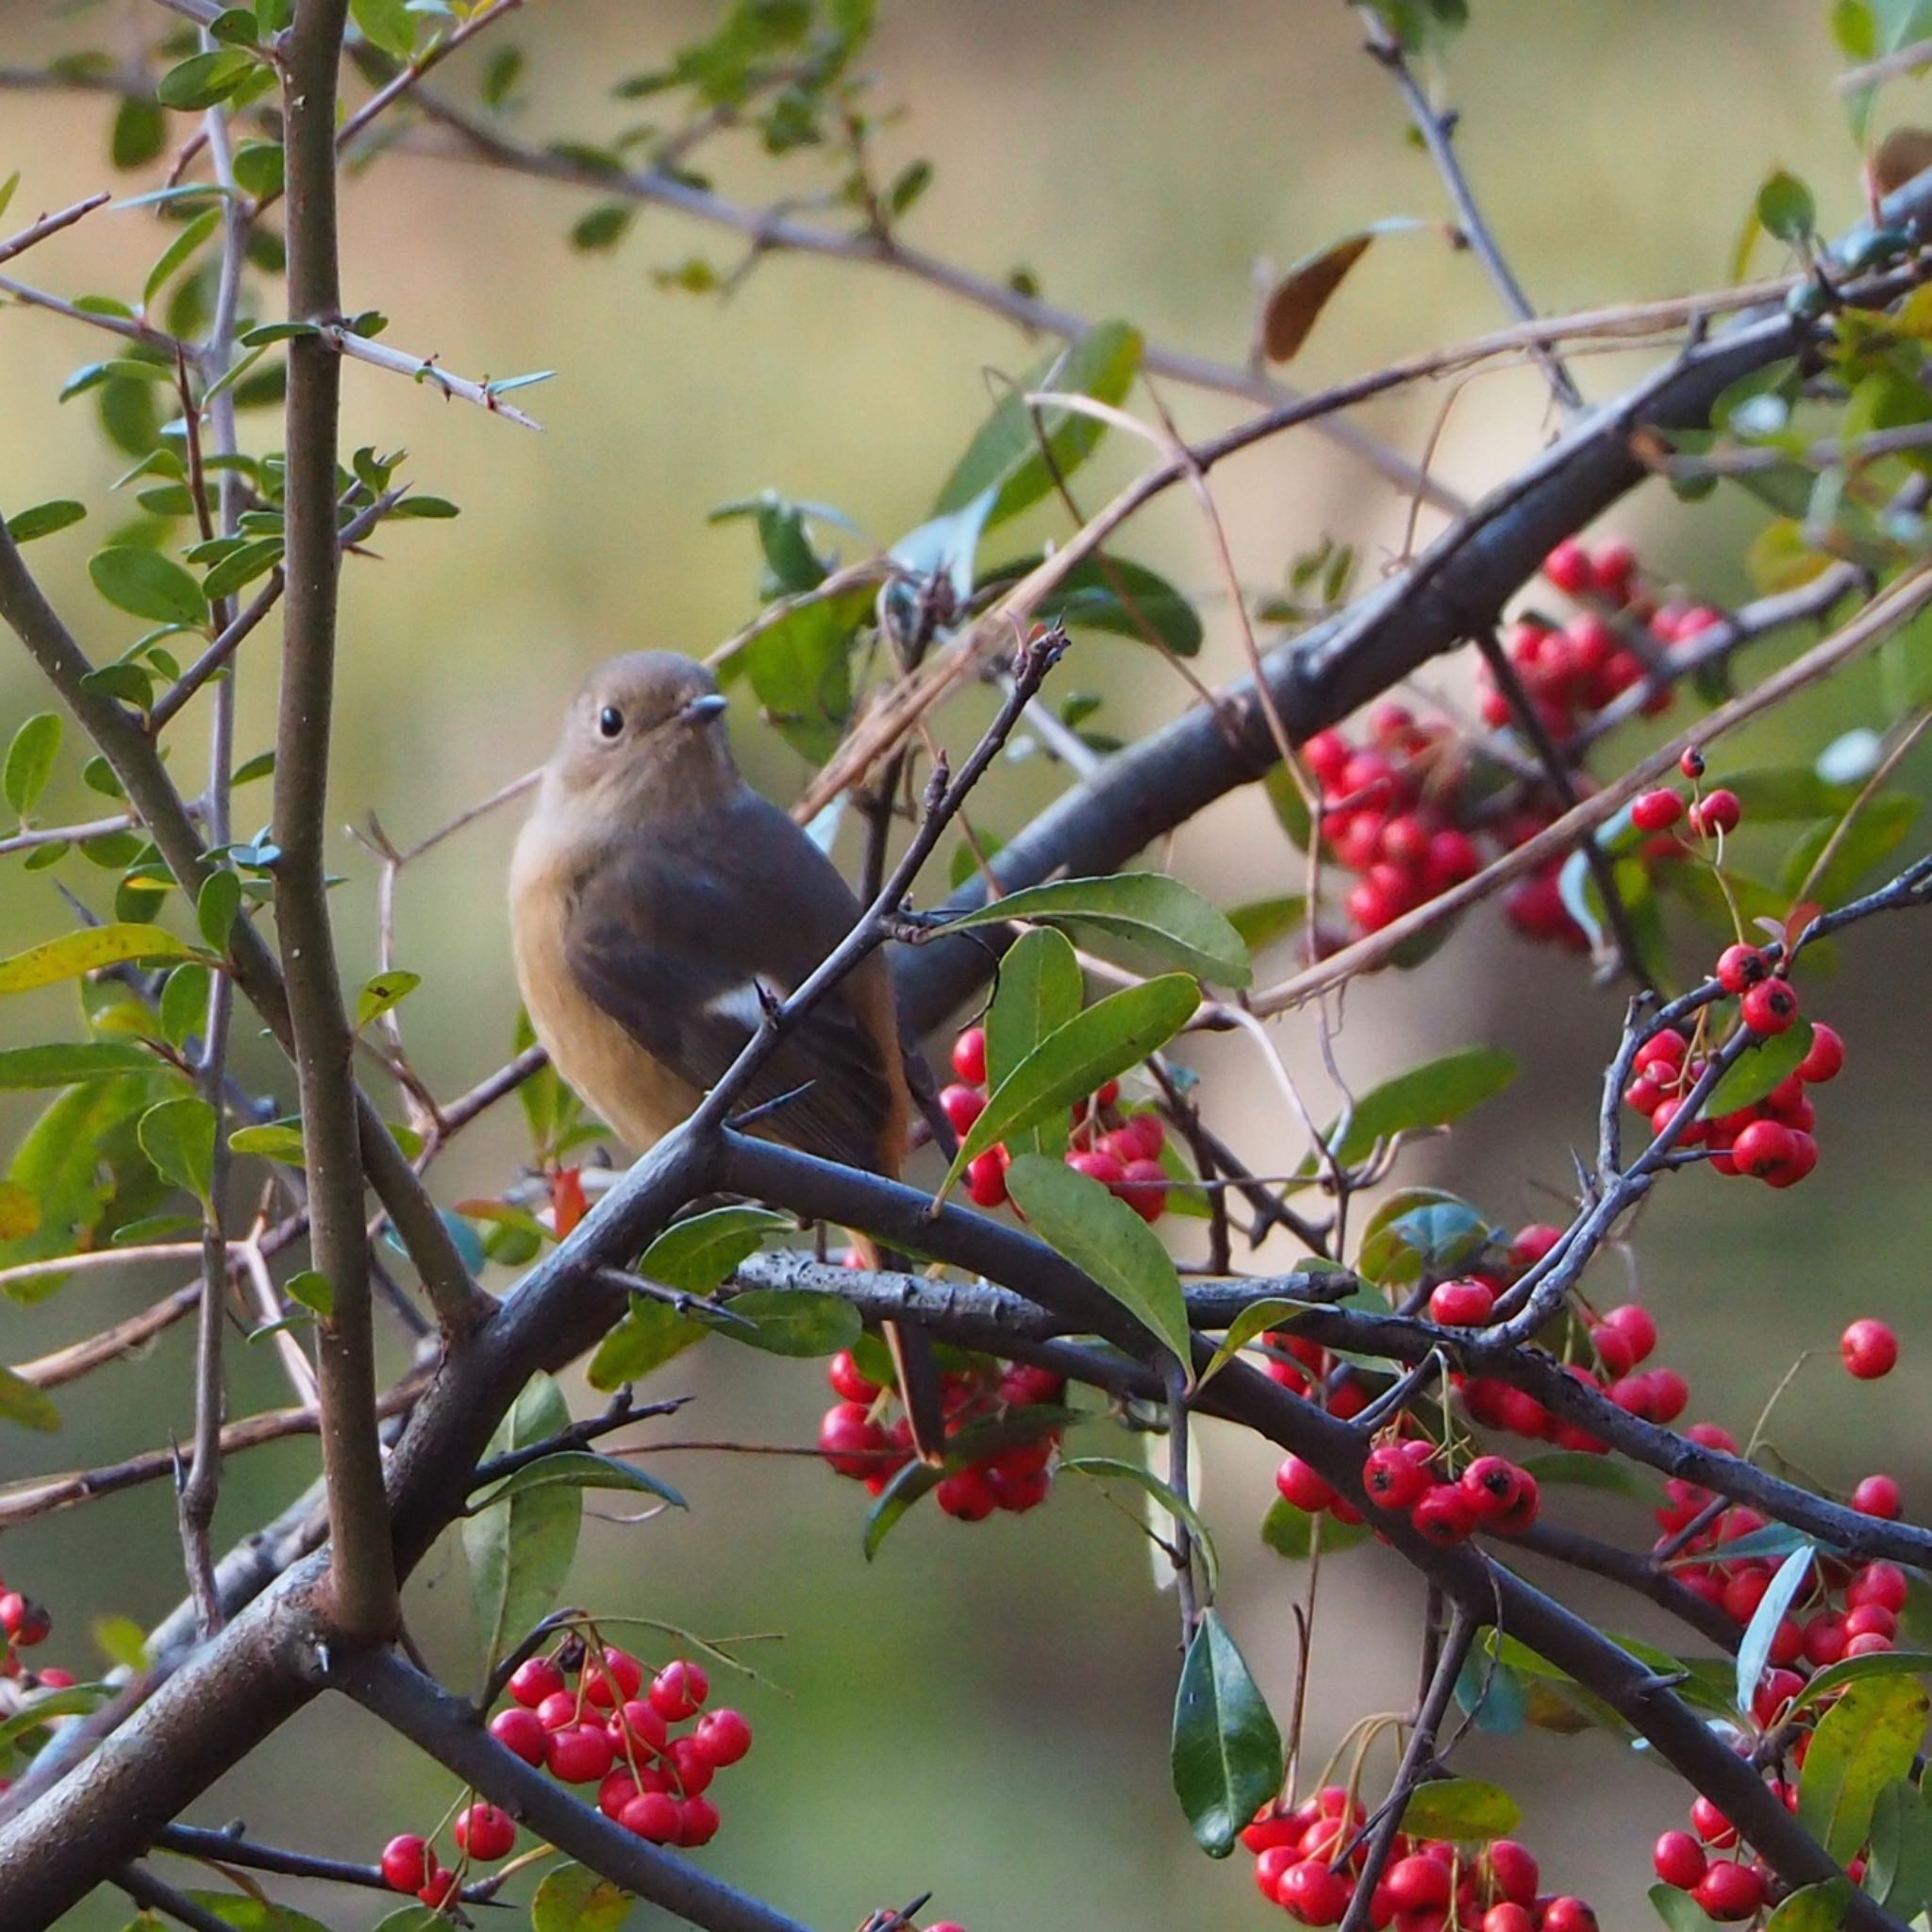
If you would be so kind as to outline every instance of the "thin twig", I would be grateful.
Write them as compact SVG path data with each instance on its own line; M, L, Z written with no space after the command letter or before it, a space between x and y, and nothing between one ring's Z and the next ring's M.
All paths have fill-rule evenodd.
M337 354L433 386L446 397L467 401L528 429L541 430L541 424L502 399L491 383L480 383L450 374L433 358L415 357L357 334L341 324L325 322L317 324L315 339Z
M58 212L41 217L31 225L0 243L0 263L11 259L48 237L75 225L88 214L112 199L110 192L102 191Z

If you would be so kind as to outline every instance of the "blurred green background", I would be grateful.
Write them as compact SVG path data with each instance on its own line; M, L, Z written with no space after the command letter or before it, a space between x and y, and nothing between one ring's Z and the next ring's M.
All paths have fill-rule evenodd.
M344 444L408 445L411 478L464 506L459 522L398 526L346 572L334 811L414 840L543 757L565 693L600 657L643 643L705 651L753 614L758 572L745 525L707 525L708 508L766 487L840 506L882 543L920 522L991 397L985 370L1018 371L1037 353L1005 325L901 276L811 259L769 258L727 302L660 291L649 272L700 253L729 267L729 240L648 208L614 254L574 253L565 238L590 197L417 152L414 140L345 186L345 306L384 309L391 341L478 378L549 367L535 436L365 367L347 369ZM1205 1864L1167 1790L1175 1617L1132 1520L1069 1478L1036 1514L968 1527L919 1511L865 1564L860 1493L809 1462L667 1452L659 1465L693 1506L642 1525L588 1524L573 1597L716 1634L780 1633L756 1654L776 1690L731 1686L759 1741L720 1790L725 1824L705 1864L828 1929L931 1888L934 1914L993 1928L1260 1924L1247 1860ZM1024 261L1056 300L1231 361L1245 354L1257 260L1283 264L1375 218L1443 214L1441 192L1342 6L890 0L867 68L908 116L880 136L884 172L925 155L938 170L907 239L997 278ZM1447 66L1463 156L1523 280L1549 312L1720 284L1757 182L1781 163L1813 183L1827 230L1858 215L1857 158L1829 82L1837 61L1817 0L1626 0L1613 8L1482 0ZM1779 1446L1839 1489L1882 1455L1918 1512L1932 1493L1915 1309L1925 1292L1925 929L1897 921L1863 932L1812 999L1851 1039L1850 1071L1821 1101L1824 1173L1781 1195L1689 1175L1658 1194L1626 1264L1707 1414L1743 1430L1792 1357L1868 1311L1907 1324L1906 1373L1855 1395L1830 1362L1814 1363L1780 1412ZM1592 1128L1596 1074L1620 1012L1574 962L1526 948L1480 916L1420 974L1356 986L1341 1012L1336 1052L1352 1085L1478 1039L1523 1053L1520 1086L1407 1167L1514 1219L1552 1215ZM399 957L426 982L406 1011L413 1056L441 1093L468 1087L508 1052L515 1004L500 900L515 810L469 828L405 879ZM120 515L106 488L123 467L60 383L112 344L58 317L0 312L0 504L83 497L92 520L30 557L96 657L132 637L86 588L85 559ZM350 1709L320 1703L192 1811L273 1840L362 1856L441 1815L451 1782ZM1641 1923L1650 1839L1683 1811L1673 1781L1601 1738L1472 1740L1457 1763L1511 1783L1551 1889L1585 1892L1610 1926ZM93 1668L87 1625L107 1611L156 1622L182 1592L170 1496L160 1484L9 1532L0 1568L55 1611L50 1660ZM1243 582L1263 591L1325 533L1361 545L1366 581L1401 547L1408 506L1359 465L1304 432L1230 463L1214 483ZM1496 325L1496 304L1474 261L1423 232L1373 250L1291 372L1306 387ZM607 87L713 24L714 7L530 6L500 34L530 56L521 133L598 140L630 118ZM1361 1712L1408 1704L1420 1590L1393 1558L1363 1549L1324 1571L1308 1712L1311 1765ZM1255 1539L1274 1458L1258 1445L1204 1430L1203 1505L1223 1537L1225 1609L1284 1716L1296 1667L1292 1606L1305 1580ZM60 1437L0 1436L0 1478L102 1463L190 1429L187 1329L63 1393ZM1440 425L1439 474L1469 492L1507 475L1552 433L1533 371L1409 391L1359 420L1413 454ZM648 1391L698 1397L666 1437L805 1443L827 1397L818 1370L715 1344L660 1373ZM115 181L100 96L0 90L0 174L23 171L15 224ZM1735 599L1755 513L1724 497L1690 511L1652 489L1615 519L1658 574ZM1251 793L1181 832L1170 862L1223 900L1296 889L1298 862ZM15 265L41 287L133 295L160 244L150 214L104 212ZM1177 491L1135 525L1127 549L1203 594L1212 677L1234 675L1241 651L1198 513ZM1218 1041L1200 1055L1212 1116L1265 1172L1299 1157L1293 1125L1250 1054ZM142 1305L175 1279L126 1272L0 1315L7 1360L34 1357ZM1100 724L1124 737L1175 712L1189 693L1135 645L1091 637L1062 676L1108 697ZM82 44L119 50L148 20L140 6L12 5L0 13L0 68L26 69ZM302 1441L238 1457L226 1474L217 1535L231 1541L301 1489L317 1459ZM434 1557L411 1589L415 1634L458 1683L475 1674L459 1555ZM57 877L104 908L109 878L74 860L0 880L0 944L9 951L64 924ZM1751 753L1807 758L1849 724L1883 723L1863 670L1762 734ZM525 1152L509 1108L467 1135L435 1174L443 1202L501 1190ZM350 984L374 971L375 867L344 836L335 912ZM271 735L273 625L242 657L242 754ZM758 782L787 798L806 771L739 703L733 727ZM997 777L979 816L1009 834L1053 788L1041 761ZM815 190L818 174L720 158L720 184L751 196ZM378 1916L380 1899L288 1885L275 1890L346 1932ZM286 1399L267 1349L232 1348L235 1409ZM71 1030L72 991L10 1006L8 1044ZM0 735L47 700L11 647L0 650ZM1187 431L1236 421L1245 407L1159 385ZM1116 437L1078 485L1090 506L1144 458ZM1648 366L1623 353L1576 363L1596 396ZM1658 1632L1630 1603L1564 1582L1616 1628ZM1291 1061L1327 1099L1306 1018L1281 1028ZM243 1028L245 1072L287 1100L291 1083ZM47 815L93 815L70 755ZM104 1893L70 1919L75 1932L123 1924L125 1904ZM1467 694L1467 667L1435 665L1423 691ZM192 716L170 734L183 773L202 758ZM444 81L468 98L483 56L468 52ZM1641 1539L1638 1510L1607 1504L1607 1527ZM244 420L251 448L279 441L272 415ZM260 790L241 795L238 832L267 815ZM1064 528L1039 510L1012 547Z

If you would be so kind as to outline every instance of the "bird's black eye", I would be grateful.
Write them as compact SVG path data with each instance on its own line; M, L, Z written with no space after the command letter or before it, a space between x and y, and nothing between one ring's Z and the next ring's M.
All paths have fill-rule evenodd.
M614 740L621 735L624 727L623 713L615 707L607 706L600 711L597 722L600 735L607 740Z

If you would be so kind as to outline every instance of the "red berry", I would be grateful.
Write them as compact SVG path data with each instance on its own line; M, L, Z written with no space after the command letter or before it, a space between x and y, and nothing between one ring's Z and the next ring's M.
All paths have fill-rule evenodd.
M720 1707L708 1711L700 1719L692 1734L692 1740L698 1751L712 1767L722 1768L741 1760L749 1752L752 1742L751 1727L742 1714L729 1707Z
M1680 794L1670 789L1659 789L1640 795L1633 803L1631 808L1632 823L1641 830L1654 833L1668 829L1683 816L1684 803Z
M985 1109L988 1098L978 1087L955 1083L944 1087L939 1095L941 1108L956 1133L964 1136Z
M1771 971L1771 962L1762 948L1743 943L1736 943L1726 948L1716 961L1715 977L1726 993L1740 994L1768 976Z
M425 1904L439 1910L459 1888L459 1882L454 1871L432 1866L425 1883L415 1895Z
M509 1692L518 1704L534 1709L551 1696L565 1690L566 1681L562 1672L553 1659L546 1657L533 1657L518 1667L508 1682Z
M546 1732L553 1732L575 1724L580 1716L578 1701L575 1692L564 1690L551 1694L537 1707L536 1714Z
M1894 1649L1894 1640L1876 1631L1872 1631L1849 1638L1844 1652L1846 1658L1889 1653Z
M1537 1896L1540 1881L1540 1868L1536 1859L1525 1847L1513 1840L1503 1839L1491 1843L1487 1856L1487 1862L1497 1890L1505 1900L1522 1906L1529 1906Z
M1654 1847L1654 1863L1657 1876L1666 1884L1682 1890L1690 1890L1702 1881L1707 1868L1707 1860L1703 1847L1692 1834L1678 1829L1660 1835Z
M953 1065L961 1081L974 1087L983 1085L987 1077L987 1041L985 1029L979 1025L961 1030L956 1040L952 1055Z
M1398 1912L1410 1912L1448 1906L1451 1896L1451 1875L1448 1867L1434 1857L1417 1853L1393 1863L1384 1880Z
M1736 1844L1738 1836L1737 1829L1712 1801L1700 1794L1693 1802L1691 1807L1691 1822L1699 1837L1707 1844L1722 1848Z
M507 1856L513 1847L517 1837L517 1827L509 1814L491 1804L482 1802L472 1806L458 1815L454 1825L454 1837L458 1847L478 1862L492 1863Z
M519 1705L512 1705L498 1712L490 1722L489 1729L497 1741L531 1766L543 1764L547 1749L547 1732L537 1713Z
M1848 1606L1855 1608L1872 1605L1882 1607L1897 1614L1905 1609L1907 1594L1907 1584L1903 1571L1890 1561L1876 1561L1865 1566L1847 1588L1846 1600Z
M1512 1901L1507 1901L1491 1906L1481 1920L1481 1932L1536 1932L1537 1922L1524 1905Z
M1899 1351L1898 1337L1888 1324L1873 1318L1861 1318L1849 1324L1840 1339L1840 1349L1846 1370L1853 1377L1865 1380L1881 1378L1889 1374L1897 1362Z
M1413 1507L1410 1519L1413 1528L1428 1541L1444 1546L1461 1542L1472 1534L1476 1519L1466 1496L1456 1484L1438 1484Z
M1792 1024L1798 1015L1798 997L1787 980L1773 977L1754 986L1743 996L1740 1008L1744 1024L1754 1032L1767 1037L1781 1034Z
M610 1770L615 1753L604 1725L587 1723L551 1731L547 1742L547 1763L552 1774L563 1783L581 1784L600 1781Z
M1641 1363L1655 1351L1657 1336L1655 1320L1644 1307L1635 1304L1624 1304L1607 1310L1600 1325L1617 1330L1630 1347L1633 1362Z
M391 1840L381 1855L380 1865L385 1882L391 1890L406 1893L416 1892L426 1884L435 1868L434 1855L427 1841L419 1834L402 1834Z
M1679 768L1685 777L1695 780L1703 776L1707 767L1700 751L1693 746L1686 750L1679 758Z
M706 1797L693 1795L685 1797L680 1806L678 1830L675 1843L683 1848L696 1848L708 1843L716 1834L722 1822L715 1804Z
M1124 1166L1138 1160L1155 1159L1160 1155L1166 1140L1166 1130L1159 1114L1150 1111L1143 1111L1131 1116L1108 1137L1112 1150Z
M1704 1877L1692 1890L1692 1897L1708 1917L1721 1922L1736 1922L1753 1917L1765 1901L1764 1880L1754 1867L1733 1861L1718 1861L1709 1866Z
M833 1357L828 1366L827 1376L831 1387L845 1402L869 1406L880 1394L880 1387L862 1373L851 1350L842 1350Z
M1890 1639L1896 1636L1897 1625L1895 1614L1890 1609L1878 1604L1867 1604L1852 1609L1842 1622L1847 1640L1875 1634Z
M881 1454L891 1446L883 1429L872 1419L867 1407L848 1401L834 1406L825 1412L819 1430L820 1448L831 1469L843 1475L865 1478L882 1470Z
M1572 1896L1560 1896L1551 1900L1543 1908L1541 1923L1541 1932L1597 1932L1598 1921L1593 1909L1582 1899Z
M1845 1050L1841 1037L1826 1024L1820 1022L1813 1024L1812 1041L1805 1058L1796 1070L1799 1078L1807 1084L1823 1084L1834 1078L1843 1067Z
M934 1490L935 1502L942 1513L963 1522L983 1522L999 1508L999 1498L985 1474L976 1465L958 1472L944 1478Z
M627 1701L607 1725L614 1746L622 1752L626 1742L641 1747L648 1754L654 1755L663 1749L668 1738L668 1727L665 1720L647 1700L634 1698Z
M1291 1455L1284 1459L1276 1473L1276 1487L1283 1498L1294 1507L1311 1514L1325 1510L1336 1499L1336 1491L1321 1474L1298 1456Z
M625 1830L652 1843L673 1843L677 1840L682 1807L669 1792L642 1791L623 1807L617 1821Z
M1274 1897L1300 1924L1322 1928L1338 1924L1348 1907L1353 1889L1320 1857L1308 1857L1288 1868L1278 1879Z
M665 1754L680 1792L688 1798L705 1790L712 1781L717 1767L704 1753L694 1733L677 1737L670 1741Z
M1852 1507L1860 1513L1886 1520L1895 1520L1902 1512L1902 1494L1897 1481L1888 1474L1874 1474L1864 1478L1857 1485L1852 1497Z
M1076 1152L1067 1154L1066 1165L1107 1187L1110 1188L1124 1176L1124 1169L1121 1162L1108 1153L1099 1151Z
M1129 1161L1122 1176L1123 1185L1113 1191L1145 1221L1151 1224L1163 1217L1167 1208L1169 1176L1159 1160L1142 1158Z
M1702 837L1710 837L1720 832L1728 833L1736 829L1742 817L1741 803L1733 791L1721 788L1710 791L1690 807L1688 818L1691 829Z
M1001 1145L974 1158L967 1167L967 1191L975 1205L988 1209L1002 1206L1008 1199L1006 1176L1009 1159L1005 1148Z
M1334 790L1347 765L1351 753L1346 740L1340 732L1331 729L1318 732L1306 741L1301 749L1304 760L1314 776L1321 780L1324 790Z
M1635 1056L1634 1064L1639 1072L1653 1072L1660 1068L1674 1071L1682 1066L1688 1055L1689 1045L1685 1036L1674 1028L1664 1028L1652 1036L1640 1046Z
M1482 1325L1490 1320L1495 1299L1495 1291L1487 1283L1474 1277L1442 1282L1431 1292L1428 1307L1431 1320L1444 1326Z
M1371 1501L1387 1511L1406 1511L1435 1485L1429 1465L1434 1445L1421 1440L1385 1442L1371 1451L1364 1464L1363 1484Z
M1793 1130L1773 1120L1753 1121L1740 1132L1729 1153L1737 1172L1768 1181L1791 1169L1797 1162L1797 1146Z
M592 1706L605 1710L615 1709L638 1693L641 1686L642 1671L638 1659L617 1648L605 1648L600 1659L588 1657L583 1674L583 1685L586 1701Z
M648 1695L650 1704L667 1722L675 1723L690 1717L706 1702L709 1692L709 1679L701 1665L683 1659L676 1659L664 1667L653 1679Z
M1620 539L1611 539L1599 543L1592 554L1591 559L1594 575L1600 589L1621 601L1626 598L1638 563L1632 545Z
M1556 588L1572 596L1584 594L1594 587L1595 572L1591 557L1576 539L1566 539L1558 543L1544 559L1543 574Z
M1491 1455L1476 1457L1462 1474L1458 1487L1473 1515L1481 1520L1506 1516L1515 1506L1521 1494L1524 1473L1505 1457Z
M1519 1229L1512 1238L1509 1246L1509 1258L1519 1268L1527 1268L1542 1260L1562 1240L1564 1230L1549 1224L1529 1224Z

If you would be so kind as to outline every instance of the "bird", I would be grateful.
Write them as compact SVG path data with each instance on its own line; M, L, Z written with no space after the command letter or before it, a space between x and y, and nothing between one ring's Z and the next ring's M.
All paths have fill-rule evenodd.
M746 783L734 759L725 724L726 699L705 665L671 651L637 651L604 663L577 689L511 858L509 897L516 973L533 1030L560 1074L622 1140L641 1153L686 1120L758 1030L770 1000L789 997L853 930L862 908L836 867L792 819ZM754 1131L806 1153L896 1179L908 1153L916 1088L929 1093L932 1079L902 1029L885 957L874 950L794 1021L741 1098L746 1110L777 1101ZM943 1458L941 1383L928 1335L885 1324L918 1455L929 1464Z

